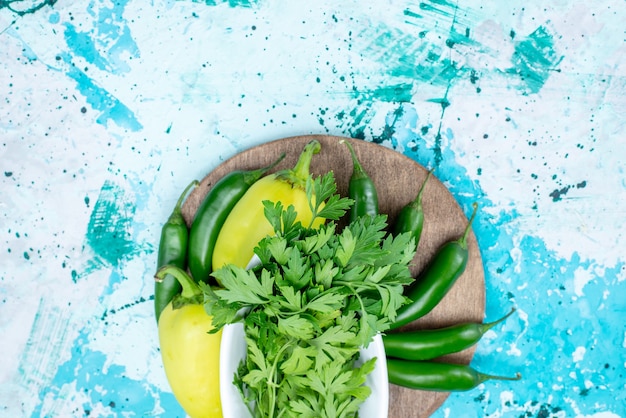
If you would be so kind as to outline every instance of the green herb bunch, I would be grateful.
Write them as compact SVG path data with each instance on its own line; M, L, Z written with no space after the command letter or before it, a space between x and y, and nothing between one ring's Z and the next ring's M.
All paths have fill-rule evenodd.
M395 318L397 309L404 304L403 287L413 281L408 266L415 253L415 243L408 233L392 236L386 233L387 219L385 215L368 216L357 219L338 232L337 222L354 202L338 196L333 172L307 181L306 192L313 215L329 221L317 229L295 222L296 212L292 206L286 208L279 202L264 201L265 217L274 226L275 235L264 238L254 250L261 263L248 271L230 264L212 273L224 287L218 290L203 285L206 312L212 316L216 331L227 324L243 320L248 357L239 366L234 381L254 417L357 417L360 405L372 392L364 383L368 374L374 369L375 358L359 365L359 351L370 343L375 335L386 330Z

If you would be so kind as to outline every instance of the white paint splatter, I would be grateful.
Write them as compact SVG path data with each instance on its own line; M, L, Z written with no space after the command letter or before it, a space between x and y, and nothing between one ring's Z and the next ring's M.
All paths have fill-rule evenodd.
M502 391L500 395L500 402L503 407L505 407L514 403L513 401L514 399L514 395L512 391Z
M511 356L520 357L521 357L522 353L515 343L511 343L513 344L510 344L509 349L506 353Z
M583 360L584 356L586 353L586 348L582 346L578 346L572 355L573 361L575 362L579 362Z
M574 293L580 297L584 295L583 289L588 283L594 279L594 275L588 270L583 268L578 268L574 273Z

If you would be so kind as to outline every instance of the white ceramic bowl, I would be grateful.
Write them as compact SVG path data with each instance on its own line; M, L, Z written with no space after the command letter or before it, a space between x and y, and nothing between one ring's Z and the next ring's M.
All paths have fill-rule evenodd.
M223 418L250 418L251 416L242 399L238 390L232 382L240 362L246 355L246 347L243 324L239 323L225 326L223 330L220 352L220 390ZM376 357L375 369L367 376L366 383L373 391L360 407L358 415L362 418L387 418L388 414L389 390L385 352L381 336L377 335L367 348L361 351L360 362Z

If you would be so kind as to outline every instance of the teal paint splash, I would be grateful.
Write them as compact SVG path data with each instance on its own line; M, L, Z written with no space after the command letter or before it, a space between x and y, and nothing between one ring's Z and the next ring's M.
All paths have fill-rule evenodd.
M95 17L95 26L88 31L79 31L76 26L69 22L64 23L64 38L69 50L56 57L68 64L66 75L77 82L78 91L83 94L92 108L100 113L96 120L100 124L107 126L110 120L121 127L133 131L140 131L143 127L132 111L118 99L101 87L83 71L74 65L74 57L80 57L98 69L111 74L122 74L130 71L130 67L126 61L129 58L140 58L139 50L131 35L130 29L123 16L128 0L113 2L112 7L101 7L95 10L95 3L90 4L88 11Z
M236 8L236 7L251 8L259 2L255 0L221 0L223 1L215 0L192 0L193 3L203 3L209 6L215 6L223 4L228 4L229 7ZM182 0L177 0L180 1Z
M97 123L107 126L109 121L112 121L121 127L136 132L144 128L131 110L118 99L106 90L96 84L94 80L89 77L82 71L72 64L72 59L69 54L65 53L59 57L69 64L66 75L72 79L77 83L77 89L85 98L87 102L92 108L100 113L96 119Z
M528 315L526 320L514 315L498 333L497 342L481 341L471 365L482 372L509 375L522 372L522 382L488 382L467 393L451 395L433 417L446 417L446 408L452 411L463 411L468 416L495 416L507 410L516 416L541 416L542 411L557 411L564 416L575 416L582 411L595 412L600 407L621 416L626 416L626 394L622 389L623 366L626 362L626 352L622 351L611 358L606 358L605 352L615 352L614 347L623 345L626 323L615 320L615 312L625 312L622 297L626 292L626 280L619 280L626 269L626 263L621 261L612 266L600 266L593 260L582 260L576 252L570 259L564 259L548 248L540 238L526 235L518 229L520 215L515 209L494 211L494 204L485 195L478 181L473 180L465 168L456 162L456 156L450 148L438 149L425 144L434 142L418 129L420 121L416 110L405 104L402 112L388 112L387 119L395 128L393 135L397 144L405 149L404 154L426 167L433 167L441 156L435 175L446 185L466 214L470 214L472 202L479 202L479 214L473 228L482 251L486 285L486 321L498 318L514 306ZM582 297L576 287L576 275L582 269L592 277L584 287ZM511 405L492 401L509 392L516 394ZM584 357L576 362L571 360L579 347L587 348ZM447 128L441 133L453 141L454 133ZM507 347L514 347L519 351L519 356L507 353ZM521 253L513 260L512 250L517 250ZM533 281L533 286L525 286L526 281ZM589 381L594 386L586 388Z
M55 12L50 14L48 19L49 23L54 24L55 24L59 23L60 19L60 14L57 12Z
M363 29L350 35L346 42L351 50L363 58L380 64L381 68L379 81L367 76L367 85L357 84L355 74L359 72L357 67L351 71L353 82L350 88L351 96L356 102L353 108L333 114L327 109L321 109L318 116L319 124L329 133L333 125L347 136L363 139L370 133L376 143L389 139L395 147L394 134L396 122L386 123L382 133L371 132L369 125L376 112L378 103L398 103L397 112L402 108L401 104L415 102L414 96L426 85L430 90L440 88L441 94L423 100L441 105L441 112L438 119L425 124L422 128L429 130L435 125L434 166L440 165L444 158L440 149L444 138L451 133L445 131L443 125L444 116L453 104L448 92L460 82L466 81L475 86L476 95L483 90L477 85L478 75L501 79L504 84L516 88L525 95L538 93L563 57L558 57L555 51L554 37L542 25L525 39L519 40L513 35L507 40L515 47L510 69L477 69L454 59L470 52L478 57L482 54L490 54L489 61L499 52L482 45L471 37L474 27L493 17L484 10L462 9L454 2L443 0L427 0L403 9L406 27L392 27L383 23L372 25L362 25Z
M50 341L43 352L38 344L29 344L24 350L19 367L22 383L33 390L33 395L38 401L31 415L32 418L57 416L54 409L56 400L64 400L69 386L81 394L82 405L75 399L70 401L81 407L71 412L73 416L90 416L99 411L98 417L143 416L185 417L185 414L170 391L164 391L142 379L130 379L124 366L110 363L110 354L90 349L92 322L87 322L74 341L68 340L71 351L67 351L69 309L62 309L42 299L31 329L29 341ZM135 212L146 209L147 193L150 187L139 181L129 180L130 188L125 188L111 181L106 181L102 186L95 202L89 201L93 208L87 227L85 247L90 248L94 254L83 272L74 274L75 280L89 273L91 269L98 269L106 266L111 267L107 285L98 299L99 306L109 306L108 298L115 292L119 283L126 279L117 265L132 257L153 251L151 246L137 241L136 232L144 226L135 222ZM141 297L131 302L114 304L115 308L105 311L100 319L106 327L115 314L153 299ZM130 345L119 348L133 351L136 347Z
M424 16L415 12L410 10L411 9L405 9L403 12L403 14L409 18L418 19L422 19ZM407 23L410 23L408 20Z
M39 301L32 323L31 329L17 366L20 386L32 392L39 390L42 386L42 382L48 382L54 375L56 366L63 354L64 344L68 335L69 329L67 325L70 314L68 309L63 309L43 297ZM47 342L42 346L41 341Z
M412 96L413 83L399 83L397 84L384 85L373 89L361 89L355 92L353 92L352 97L362 102L368 102L377 101L395 103L411 102Z
M355 138L364 139L366 134L365 130L375 113L375 111L372 106L374 102L397 103L411 102L413 83L400 83L398 84L382 85L378 87L370 89L363 89L353 92L352 95L356 102L355 107L347 112L342 111L335 115L335 118L341 128L347 131L349 136ZM325 123L321 117L321 124ZM323 110L322 114L326 114Z
M138 47L131 34L130 28L124 17L125 8L129 0L121 1L119 0L112 3L112 7L101 7L92 13L97 16L97 23L92 34L93 39L102 50L107 63L110 69L109 71L116 74L130 72L130 67L126 61L127 57L134 59L140 58L140 52Z
M391 143L394 148L398 145L395 137L396 131L396 124L398 120L402 119L404 115L405 109L404 105L401 105L393 112L388 113L386 118L384 127L382 133L373 137L373 143L382 143L386 141L392 142Z
M39 397L40 402L32 413L30 418L36 418L44 416L45 410L44 398L51 395L55 399L65 396L64 386L68 384L75 386L75 390L79 391L87 397L87 401L82 404L82 411L75 411L77 416L89 416L94 409L101 409L105 414L98 417L143 416L186 417L186 415L175 399L172 393L163 391L143 380L134 380L127 377L125 367L108 363L106 353L89 349L89 334L83 329L71 348L71 357L59 366L49 386L42 388ZM164 414L159 414L160 409L164 410Z
M399 145L397 137L410 137L414 138L409 142L409 150L415 154L425 137L417 134L419 119L414 107L407 103L402 103L394 111L390 111L385 119L385 124L380 134L373 134L372 142L381 143L388 141L394 148ZM442 164L443 158L441 147L443 136L451 136L451 132L445 130L442 132L442 126L443 115L449 105L447 97L448 90L443 98L433 99L430 101L441 105L441 119L434 137L434 144L431 149L433 158L429 163L434 167L438 167ZM430 131L431 126L427 124L418 128L421 135L427 135Z
M369 124L375 112L375 102L398 103L397 112L402 112L402 104L412 102L414 94L424 85L441 87L443 97L430 99L442 105L441 120L446 107L450 104L447 98L447 92L455 81L471 73L471 69L461 67L450 58L449 50L450 46L445 44L437 45L424 40L423 31L416 34L380 24L374 27L366 27L354 38L372 40L364 45L357 44L355 48L358 53L381 64L384 68L385 79L379 82L380 87L373 89L354 86L352 95L357 101L356 107L349 113L351 117L348 121L336 114L336 119L341 121L337 126L353 138L364 138ZM421 8L429 13L437 13L446 15L450 25L454 26L456 6L444 1L432 1ZM375 142L382 142L388 139L396 146L393 136L396 122L392 121L385 125L384 131L380 134L372 133ZM405 8L404 15L416 19L424 17ZM437 141L441 142L441 135Z
M110 120L121 127L134 132L140 131L143 126L128 107L117 98L100 86L83 71L73 64L72 56L68 51L58 55L57 59L67 64L66 75L76 82L77 89L85 98L88 104L95 110L99 112L96 122L107 127ZM69 44L75 48L78 54L91 63L103 68L108 67L108 61L100 56L89 38L83 34L76 33L74 37L69 37ZM37 55L19 35L15 29L9 28L4 32L19 40L22 44L22 54L27 58L32 61L37 59ZM60 69L48 66L52 70L58 71ZM69 26L69 34L74 32Z
M538 93L546 82L552 72L559 71L557 67L564 57L558 55L555 51L554 38L544 26L540 26L525 39L515 43L515 50L511 59L513 67L507 70L508 73L518 75L523 84L524 88L526 94L531 94Z
M468 45L480 50L480 44L470 38L471 29L482 17L470 9L461 10L455 3L443 0L426 0L419 3L419 12L409 7L403 11L407 23L418 28L416 31L413 27L405 29L393 28L381 24L376 27L367 27L360 36L373 41L362 51L363 55L373 59L388 67L387 73L391 76L410 79L417 86L424 83L445 87L453 80L463 77L470 69L461 66L451 58L450 49L457 45ZM436 43L426 37L430 33L438 35L431 37L441 40ZM460 20L459 15L465 16Z
M447 86L451 80L460 76L464 69L458 68L456 63L449 58L448 49L445 45L437 45L424 40L418 36L383 24L372 27L368 27L362 30L355 38L373 39L359 51L360 54L379 63L386 68L386 73L396 81L401 79L411 83L415 86L425 83L437 86Z
M81 56L89 63L102 70L109 71L111 70L110 65L104 56L102 56L96 47L96 45L92 35L86 32L78 32L75 26L66 22L64 34L67 45L75 56Z
M451 2L443 0L425 0L420 2L419 7L421 11L427 11L438 15L443 16L450 18L454 18L456 15L457 8L455 4Z
M154 250L151 245L144 243L136 243L133 237L133 220L136 209L135 199L131 196L120 186L110 181L106 181L101 188L98 198L94 205L87 227L86 244L93 251L94 255L87 263L86 268L80 273L75 273L73 279L75 281L98 269L105 267L116 267L121 263L138 255L150 253ZM120 282L123 278L117 273L111 276L114 282Z
M501 79L503 83L517 89L524 95L535 94L539 92L563 58L556 53L555 38L544 26L540 26L526 38L519 40L513 34L506 40L514 46L515 51L510 58L511 67L507 69L494 69L474 68L454 59L470 52L479 58L473 61L479 63L481 54L489 54L489 60L494 60L492 55L501 53L482 45L471 37L474 27L493 17L484 10L461 9L455 3L444 0L428 0L404 9L405 28L392 27L383 23L375 25L364 25L362 30L347 40L352 50L364 58L380 64L382 80L372 80L368 76L368 82L390 87L371 90L366 86L352 85L352 96L358 99L356 108L348 113L359 117L351 122L338 123L338 127L352 137L364 138L367 125L373 117L371 110L376 102L391 102L406 103L414 100L409 94L418 94L423 86L441 88L441 94L424 100L440 104L442 109L438 124L435 149L438 164L444 158L438 150L446 133L442 131L442 121L447 108L453 104L447 93L461 81L469 80L472 85L477 85L478 75ZM394 86L402 86L402 91L407 93L390 100L388 94ZM328 118L320 117L320 125L329 126ZM373 136L377 140L389 136L388 132ZM479 95L482 90L478 85L475 91Z
M24 16L28 14L33 14L47 6L52 7L58 0L46 0L39 2L35 2L23 0L0 0L0 10L6 9L14 13L19 16Z

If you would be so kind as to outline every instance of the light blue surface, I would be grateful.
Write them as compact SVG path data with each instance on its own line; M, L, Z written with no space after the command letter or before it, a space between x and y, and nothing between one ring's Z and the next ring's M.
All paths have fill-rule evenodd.
M312 133L357 137L393 148L427 167L433 167L468 214L475 200L482 206L475 227L485 266L487 294L486 320L495 320L515 305L517 313L480 341L472 365L484 372L509 375L522 372L522 382L488 382L471 391L452 395L433 416L548 417L626 417L626 270L624 254L626 183L626 59L624 1L576 2L511 1L487 7L482 2L414 1L151 1L123 0L112 2L17 1L0 3L0 166L0 224L2 259L0 274L0 330L4 340L0 366L0 417L128 416L184 416L168 388L161 364L151 302L155 254L160 228L183 187L238 152L272 139Z

